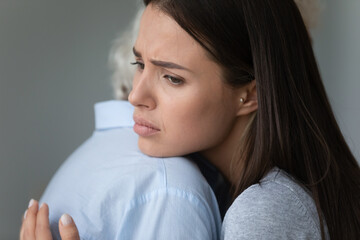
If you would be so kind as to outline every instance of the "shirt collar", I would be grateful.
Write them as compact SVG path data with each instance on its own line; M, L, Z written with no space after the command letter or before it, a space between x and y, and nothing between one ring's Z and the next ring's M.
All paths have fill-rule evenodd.
M125 127L131 127L135 124L132 118L134 108L128 101L112 100L111 101L99 102L94 105L95 115L95 122L96 130L104 130L112 128Z

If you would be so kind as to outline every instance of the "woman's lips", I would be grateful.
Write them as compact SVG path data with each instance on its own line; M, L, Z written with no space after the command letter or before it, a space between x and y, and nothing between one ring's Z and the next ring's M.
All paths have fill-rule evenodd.
M160 129L159 129L155 126L147 121L141 118L137 117L134 116L134 119L135 123L133 128L135 132L136 133L141 136L144 137L150 136L160 132Z

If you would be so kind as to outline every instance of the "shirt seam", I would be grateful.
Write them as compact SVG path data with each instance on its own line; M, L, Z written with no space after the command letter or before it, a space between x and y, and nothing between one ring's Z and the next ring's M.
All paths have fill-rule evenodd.
M137 197L130 202L125 209L124 213L125 212L129 211L138 206L146 204L150 202L157 197L161 196L162 195L167 196L165 195L180 197L178 198L183 198L189 200L189 202L195 202L197 206L201 204L198 203L202 203L202 205L206 205L206 201L203 200L203 199L192 192L173 187L165 187L163 188L159 188L155 190L153 190L145 194L143 194ZM195 201L192 201L191 198L195 198Z
M185 190L174 187L168 187L164 188L160 188L152 191L146 194L143 194L130 202L127 206L124 211L124 216L129 212L136 208L136 207L150 203L152 201L156 200L156 197L167 196L167 195L172 196L186 200L187 202L196 207L200 207L202 210L210 220L212 234L215 236L219 235L216 225L215 215L212 213L211 206L200 196L190 191Z
M161 166L163 170L163 178L164 184L165 186L163 187L167 188L168 187L167 176L167 171L165 163L163 159L159 159Z

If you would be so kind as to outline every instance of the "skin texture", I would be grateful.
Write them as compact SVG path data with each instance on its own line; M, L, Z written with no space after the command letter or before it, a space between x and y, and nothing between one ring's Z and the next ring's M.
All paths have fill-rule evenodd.
M188 34L171 18L150 4L145 10L141 20L139 34L134 47L135 58L137 67L133 82L133 89L129 96L130 103L135 106L134 117L136 123L139 118L148 122L159 131L149 136L139 136L138 144L141 151L148 155L159 157L163 157L183 155L194 152L201 152L212 161L215 165L224 169L230 164L230 154L234 152L238 141L248 120L247 115L257 109L256 98L252 98L256 91L254 83L235 90L227 85L222 78L222 72L220 66L209 58L205 49ZM178 69L178 67L159 65L159 62L172 62L185 69ZM229 154L228 160L218 159ZM239 101L242 96L244 102Z

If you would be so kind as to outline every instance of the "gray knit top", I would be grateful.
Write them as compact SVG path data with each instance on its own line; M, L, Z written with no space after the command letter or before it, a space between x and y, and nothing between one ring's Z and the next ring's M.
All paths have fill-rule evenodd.
M238 196L227 212L224 219L222 230L222 239L228 240L245 239L321 239L321 231L317 212L315 204L309 192L304 188L292 177L284 171L275 166L260 182L260 184L254 184L248 188ZM327 227L325 225L326 239L329 239Z

